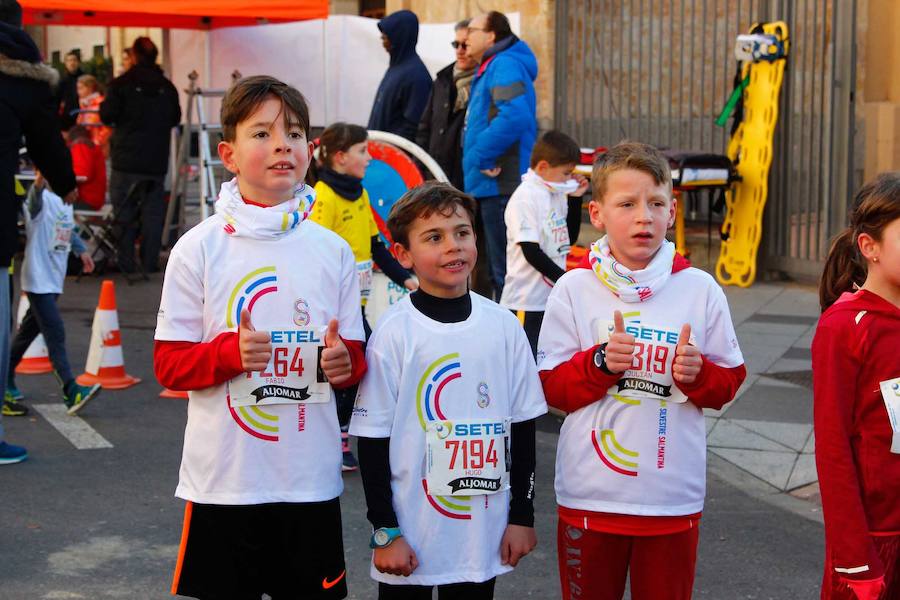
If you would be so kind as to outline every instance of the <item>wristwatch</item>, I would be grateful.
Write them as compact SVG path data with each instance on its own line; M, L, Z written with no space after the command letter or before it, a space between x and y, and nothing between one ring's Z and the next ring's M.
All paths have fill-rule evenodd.
M369 544L372 549L384 548L388 546L396 539L402 536L402 533L399 527L382 527L374 531Z
M616 374L609 369L606 363L606 353L607 343L603 343L596 348L593 355L593 365L607 375L613 375Z

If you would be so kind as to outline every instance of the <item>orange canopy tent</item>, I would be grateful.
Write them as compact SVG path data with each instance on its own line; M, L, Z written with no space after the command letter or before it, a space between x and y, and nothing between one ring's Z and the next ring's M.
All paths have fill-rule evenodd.
M328 17L328 0L129 0L21 0L25 25L69 25L124 26L199 29L209 29L218 27L251 25L324 18Z

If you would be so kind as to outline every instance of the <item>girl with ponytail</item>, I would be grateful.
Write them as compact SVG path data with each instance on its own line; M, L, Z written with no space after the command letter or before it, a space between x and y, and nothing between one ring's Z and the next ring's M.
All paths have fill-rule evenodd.
M820 285L820 302L823 310L812 346L816 459L825 518L826 556L821 598L825 600L874 600L900 597L900 172L882 173L858 192L850 213L850 226L834 240L826 262Z

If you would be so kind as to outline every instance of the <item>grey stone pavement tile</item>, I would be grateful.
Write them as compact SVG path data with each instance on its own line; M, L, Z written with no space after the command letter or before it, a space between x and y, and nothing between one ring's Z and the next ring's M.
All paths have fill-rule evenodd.
M812 287L763 283L747 289L725 288L748 375L733 401L719 411L705 410L709 452L782 492L796 489L817 482L814 457L814 436L812 430L812 392L807 385L799 385L809 380L811 365L810 349L819 312L817 291Z

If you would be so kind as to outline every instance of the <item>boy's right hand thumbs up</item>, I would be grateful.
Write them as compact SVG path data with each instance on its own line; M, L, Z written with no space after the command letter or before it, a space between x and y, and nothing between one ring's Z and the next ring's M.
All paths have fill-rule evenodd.
M240 314L239 335L239 346L242 364L245 371L261 371L265 369L272 356L272 349L269 332L257 331L252 323L249 311L245 309Z
M625 324L623 316L619 310L614 312L614 327L606 347L605 360L607 369L614 373L623 373L631 367L633 360L633 356L635 349L635 337L625 332Z

